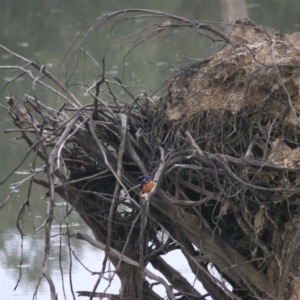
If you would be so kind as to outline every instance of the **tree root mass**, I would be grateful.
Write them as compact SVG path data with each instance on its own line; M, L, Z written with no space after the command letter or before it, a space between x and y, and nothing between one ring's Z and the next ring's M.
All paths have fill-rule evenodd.
M30 181L48 188L50 218L56 192L72 205L92 230L96 240L103 245L107 257L114 265L122 285L120 295L111 295L112 299L162 299L154 290L146 278L153 275L143 268L150 264L164 275L168 282L154 277L156 281L164 286L169 299L203 299L209 295L214 299L299 299L299 239L300 149L299 145L300 81L300 33L285 35L257 26L246 18L233 24L232 31L225 39L223 48L211 58L183 67L166 82L167 92L155 101L146 95L134 96L130 104L117 98L108 87L107 93L111 95L112 102L107 103L98 98L103 84L108 84L107 76L104 72L101 80L90 90L93 101L90 105L82 106L66 93L73 105L67 104L60 110L54 110L35 97L25 95L22 105L11 96L7 97L8 111L24 139L45 164L46 181L32 177ZM164 261L163 254L179 249L186 258L191 271L208 292L203 296L181 274ZM150 172L155 180L155 189L146 197L140 195L139 178ZM184 20L177 20L182 23L165 23L156 30L160 32L175 25L186 24ZM83 296L93 296L93 292L78 292ZM69 172L68 178L63 173L61 163ZM210 271L212 267L221 275L216 277ZM41 115L43 122L38 123L36 115ZM202 27L218 35L218 31ZM190 22L190 27L201 28ZM108 293L95 293L99 297ZM48 158L48 147L52 152Z

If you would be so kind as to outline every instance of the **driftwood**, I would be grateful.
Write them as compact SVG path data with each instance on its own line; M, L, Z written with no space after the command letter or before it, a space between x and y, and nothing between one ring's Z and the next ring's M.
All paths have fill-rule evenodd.
M285 35L261 28L245 18L236 22L228 36L209 25L158 12L143 10L132 10L108 14L90 24L92 32L108 20L125 12L142 12L148 15L163 17L163 24L155 26L135 41L135 45L150 37L175 27L187 27L209 31L223 39L224 47L211 58L182 67L165 84L167 92L157 99L153 99L145 94L134 96L119 79L113 78L132 98L131 104L118 98L110 88L112 84L104 69L101 79L85 88L93 101L83 106L70 90L43 67L13 53L51 80L60 88L65 104L58 110L52 109L36 96L25 95L22 104L11 95L7 96L8 112L21 135L30 147L25 157L1 183L19 168L31 151L45 163L43 168L31 170L30 182L41 185L48 189L49 203L47 211L44 262L44 274L50 285L52 299L55 299L55 289L48 270L48 256L56 193L70 203L94 233L95 240L78 232L65 232L65 238L78 237L105 251L105 260L94 290L78 292L81 296L104 297L106 293L96 293L96 289L104 273L107 259L113 263L122 285L120 295L109 295L114 299L163 299L152 290L146 278L151 278L164 286L169 299L203 299L210 295L213 299L299 299L299 263L292 263L299 260L299 216L300 170L299 125L298 116L300 112L300 54L299 33ZM202 295L177 271L165 262L162 255L180 248L195 276L203 285L208 294ZM154 190L142 197L139 190L139 178L148 173L152 174L156 184ZM148 263L161 272L169 283L147 270ZM111 102L101 100L101 92L111 96ZM35 177L39 172L47 173L47 181ZM216 277L209 271L212 265L221 277ZM39 78L32 78L34 84L46 84ZM19 67L22 73L32 76L26 69ZM167 239L160 238L163 233L167 235ZM49 157L46 149L52 149ZM68 169L68 176L62 171ZM37 114L42 121L37 122Z

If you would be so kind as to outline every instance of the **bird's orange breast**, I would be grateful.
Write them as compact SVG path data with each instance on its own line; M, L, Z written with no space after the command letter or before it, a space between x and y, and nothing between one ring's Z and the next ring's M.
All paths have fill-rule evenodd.
M154 182L153 181L149 181L145 183L142 188L142 193L146 193L152 190L154 186Z

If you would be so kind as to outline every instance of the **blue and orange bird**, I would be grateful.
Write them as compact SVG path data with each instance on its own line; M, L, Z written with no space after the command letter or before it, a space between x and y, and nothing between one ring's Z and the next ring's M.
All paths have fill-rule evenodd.
M142 193L142 194L150 192L152 190L154 186L154 182L152 180L150 175L145 175L141 182L140 181L140 185Z

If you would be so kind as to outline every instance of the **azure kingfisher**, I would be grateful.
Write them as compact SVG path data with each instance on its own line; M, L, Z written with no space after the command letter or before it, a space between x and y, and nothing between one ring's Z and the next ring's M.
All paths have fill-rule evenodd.
M150 175L145 175L141 182L140 183L141 190L143 194L146 193L150 192L153 188L154 186L154 182L152 180Z

